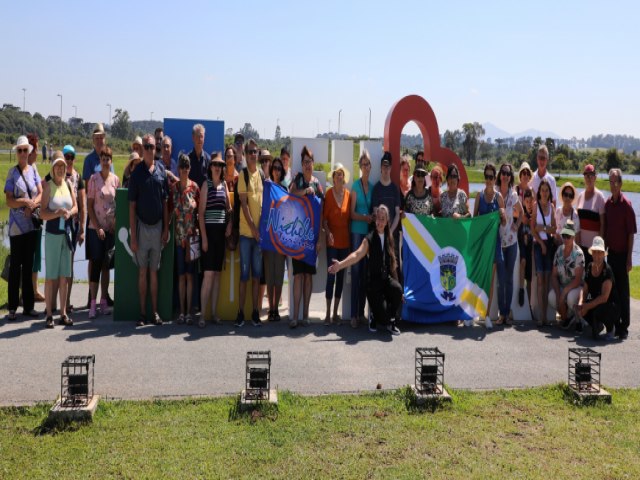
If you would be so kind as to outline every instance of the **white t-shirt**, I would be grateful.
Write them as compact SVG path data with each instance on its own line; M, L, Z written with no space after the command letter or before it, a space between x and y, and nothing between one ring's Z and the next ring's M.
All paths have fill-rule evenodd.
M551 188L552 200L557 204L562 203L557 201L557 188L555 178L550 174L548 170L543 177L539 176L538 170L536 170L533 175L530 185L532 188L536 197L538 190L539 186L543 179L549 183Z

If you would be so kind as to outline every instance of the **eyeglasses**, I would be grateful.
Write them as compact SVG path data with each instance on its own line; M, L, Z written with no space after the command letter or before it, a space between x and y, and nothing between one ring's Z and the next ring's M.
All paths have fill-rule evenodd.
M260 159L260 164L265 165L263 164L270 163L271 160L267 159L262 159L261 161Z
M495 180L495 176L491 174L485 174L484 176L485 180L489 180L491 181Z
M64 155L65 160L69 160L73 161L75 158L75 156L70 154L66 154L68 155Z
M574 197L574 196L573 192L569 191L564 191L562 194L562 195L564 198L573 199Z
M144 144L143 148L148 151L153 150L155 149L155 145L151 144Z
M572 238L572 235L567 234L563 234L561 235L563 240L566 240Z
M426 173L424 172L417 172L414 174L416 178L422 178L426 177Z
M306 158L308 159L306 159L302 161L302 165L308 165L314 162L313 161L313 160Z
M18 148L16 149L17 153L21 154L22 153L28 153L28 147L26 148Z
M250 149L252 150L248 150L248 153L252 155L254 155L258 153L258 150L256 149Z

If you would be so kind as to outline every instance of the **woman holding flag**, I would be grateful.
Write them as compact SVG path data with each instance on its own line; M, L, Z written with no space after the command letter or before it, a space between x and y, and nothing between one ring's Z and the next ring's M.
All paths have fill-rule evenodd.
M375 230L367 235L358 249L341 261L334 259L332 264L328 269L328 273L334 275L340 271L360 261L364 256L368 256L369 267L367 273L367 297L373 317L370 321L369 328L370 332L377 332L377 324L386 324L387 331L394 335L399 335L400 331L397 325L400 319L403 291L397 277L397 260L394 252L393 237L390 232L389 223L389 209L382 204L377 207L375 217Z

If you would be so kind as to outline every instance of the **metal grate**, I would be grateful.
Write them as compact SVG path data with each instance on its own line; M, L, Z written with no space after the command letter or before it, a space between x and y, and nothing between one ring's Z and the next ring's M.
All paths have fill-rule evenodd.
M568 354L568 383L570 388L579 393L596 393L600 392L600 374L601 354L589 348L570 348Z
M444 366L445 354L437 348L416 348L415 353L415 387L418 394L425 395L441 395L444 391Z
M271 355L271 351L252 351L247 352L246 363L246 388L245 395L247 399L256 400L265 400L269 398L270 384L270 377Z
M94 375L95 355L88 356L70 356L62 363L61 370L61 406L87 406L94 393Z

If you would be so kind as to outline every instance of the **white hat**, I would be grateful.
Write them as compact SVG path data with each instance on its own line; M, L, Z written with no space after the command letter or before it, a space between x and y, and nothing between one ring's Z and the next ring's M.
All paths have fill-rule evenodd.
M593 240L592 245L588 250L589 254L593 255L593 251L598 251L605 252L606 255L605 243L602 237L598 236L596 236Z
M16 144L12 149L15 150L20 147L27 146L28 146L28 151L29 155L33 150L33 147L29 142L26 136L23 135L18 137Z

